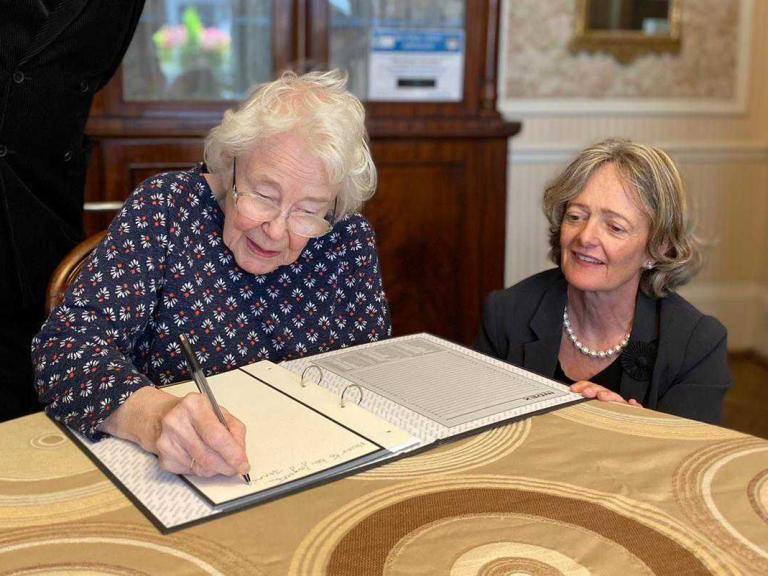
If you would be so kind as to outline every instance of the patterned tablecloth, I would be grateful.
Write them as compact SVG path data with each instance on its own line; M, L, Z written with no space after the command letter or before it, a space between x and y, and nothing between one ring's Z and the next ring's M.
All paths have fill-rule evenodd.
M768 441L646 410L589 402L492 430L368 472L164 536L94 466L45 416L39 414L0 424L0 574L138 574L311 575L319 574L500 575L505 574L568 575L609 574L618 575L768 574Z

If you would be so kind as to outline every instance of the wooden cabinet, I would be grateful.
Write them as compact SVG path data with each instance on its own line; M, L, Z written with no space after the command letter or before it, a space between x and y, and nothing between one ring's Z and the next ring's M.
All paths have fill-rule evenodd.
M377 233L382 270L396 336L424 330L462 343L471 343L479 325L484 295L503 284L507 154L508 139L521 128L518 123L503 122L495 108L499 2L491 0L455 0L447 21L460 24L464 36L462 97L455 101L375 101L367 98L360 72L355 77L350 69L350 83L365 101L373 155L381 178L377 194L363 209ZM177 99L178 91L165 98L143 97L126 81L142 71L135 54L150 51L146 38L159 24L151 19L161 12L148 0L149 20L141 26L133 43L145 42L129 54L112 82L98 95L86 129L94 144L87 185L85 224L88 234L106 227L119 203L145 178L160 171L184 168L201 160L203 138L234 102L225 100ZM346 53L333 52L346 45L333 40L362 20L353 10L359 9L370 19L362 25L379 26L384 19L374 9L404 10L412 16L414 5L427 13L430 1L444 7L440 1L353 0L344 19L334 14L336 4L324 0L276 0L270 3L268 27L271 31L269 62L274 73L289 66L300 71L345 64ZM366 42L368 31L354 31L359 41ZM390 18L386 25L410 23Z

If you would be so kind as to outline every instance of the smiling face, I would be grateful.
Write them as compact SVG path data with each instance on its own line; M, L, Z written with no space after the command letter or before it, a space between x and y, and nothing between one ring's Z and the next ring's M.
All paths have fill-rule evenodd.
M223 235L224 243L233 253L238 266L253 274L267 274L280 266L292 264L299 256L309 240L292 232L288 229L288 218L290 214L303 212L324 216L332 206L337 191L328 184L324 165L321 160L309 153L298 135L286 133L270 138L267 142L256 147L251 153L237 157L237 192L244 194L257 194L270 199L279 205L282 213L270 221L254 220L246 217L238 210L231 192L227 190L221 203L225 215Z
M594 172L579 195L569 202L564 214L560 232L561 268L568 282L572 287L587 292L604 292L625 291L633 297L637 290L643 265L649 258L646 250L649 234L649 218L626 190L613 164L608 162Z

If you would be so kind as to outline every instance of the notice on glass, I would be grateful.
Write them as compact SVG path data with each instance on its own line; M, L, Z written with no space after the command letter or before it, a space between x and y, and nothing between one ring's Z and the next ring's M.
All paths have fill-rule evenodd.
M463 100L464 40L464 31L460 29L449 30L397 29L372 29L371 34L368 76L368 99L382 101L432 101L454 102Z

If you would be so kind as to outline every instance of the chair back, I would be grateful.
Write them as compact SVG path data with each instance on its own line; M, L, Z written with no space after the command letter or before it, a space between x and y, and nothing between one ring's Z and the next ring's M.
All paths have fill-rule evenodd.
M45 311L46 317L55 307L60 304L69 285L76 279L89 255L105 236L107 231L100 231L84 240L73 248L62 260L52 274L47 287L45 303Z

